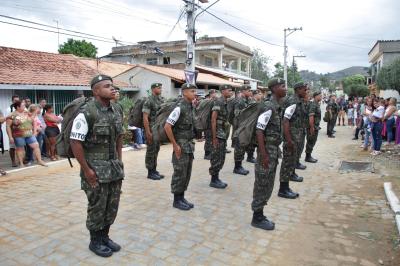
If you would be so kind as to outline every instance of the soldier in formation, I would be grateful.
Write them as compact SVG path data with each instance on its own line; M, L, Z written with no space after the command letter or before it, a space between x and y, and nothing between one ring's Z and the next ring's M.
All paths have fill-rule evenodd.
M164 101L161 96L162 88L162 83L155 83L151 85L151 94L145 102L142 109L143 115L143 124L147 143L147 147L146 151L145 160L146 167L148 171L147 179L159 180L165 177L162 175L157 171L157 161L158 155L160 148L160 143L153 139L152 128L155 122L157 113L159 110L161 105Z
M306 155L305 160L306 162L315 163L319 160L312 157L312 152L315 145L317 141L318 135L320 128L321 114L320 103L322 99L322 96L320 91L318 91L313 93L313 99L309 104L308 109L309 123L307 133Z

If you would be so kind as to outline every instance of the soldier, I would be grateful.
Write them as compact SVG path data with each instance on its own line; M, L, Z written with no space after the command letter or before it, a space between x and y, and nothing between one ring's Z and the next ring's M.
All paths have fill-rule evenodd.
M294 88L303 87L305 87L307 92L306 95L303 100L304 102L305 114L303 117L303 130L301 135L300 138L299 148L297 154L297 162L295 168L296 169L303 170L307 169L305 165L301 164L300 160L301 158L301 154L303 153L305 145L306 134L307 134L306 130L309 124L308 120L308 116L307 111L308 113L309 97L309 92L308 84L303 82L299 82L294 85Z
M241 96L235 104L234 109L234 114L235 118L233 127L235 131L239 126L240 121L237 120L238 114L239 116L241 110L245 109L249 104L253 102L251 98L252 96L251 87L249 84L245 84L241 86L240 90L241 92ZM242 163L246 150L238 145L235 140L234 152L234 156L235 166L233 172L234 173L242 175L246 175L250 172L249 171L243 168ZM252 154L251 156L251 150L247 161L254 163L256 161L255 160Z
M327 134L329 138L335 138L334 133L334 129L336 122L338 110L338 106L336 102L336 96L331 94L329 102L327 106L326 111L329 112L329 119L327 123Z
M180 99L177 106L168 117L164 128L167 136L173 146L172 162L174 170L171 182L171 192L174 194L173 207L182 210L189 210L195 206L184 198L184 194L187 189L190 180L194 155L195 145L193 140L194 136L194 112L192 102L194 100L197 88L196 84L190 84L184 83L181 88L184 99Z
M117 215L120 197L122 181L124 175L122 159L123 115L122 109L117 105L110 102L115 96L115 91L113 86L111 77L104 75L98 75L92 79L91 86L94 98L84 105L74 120L70 137L72 150L81 167L80 175L81 177L81 187L85 192L88 199L87 219L86 224L87 228L90 232L90 242L89 249L99 256L106 257L110 256L115 252L119 251L121 247L109 238L109 230Z
M302 182L303 178L298 176L295 172L295 168L301 147L302 137L304 140L304 123L306 114L304 98L307 93L307 86L295 86L295 95L288 97L284 104L283 127L284 144L283 145L283 157L280 172L280 188L277 196L290 199L298 198L299 194L292 191L289 186L289 181Z
M256 127L256 137L258 145L257 154L257 161L255 165L255 179L252 204L253 216L251 224L252 226L266 230L273 230L275 226L273 222L268 220L263 213L263 209L271 196L273 189L276 171L278 163L278 154L279 146L282 141L282 133L281 120L282 114L281 101L286 95L285 80L278 78L273 78L268 82L268 86L272 92L271 100L265 103L265 108L260 116L259 116Z
M143 105L143 110L142 108L143 116L143 123L145 131L146 139L147 143L147 147L145 159L146 168L148 169L148 179L157 180L164 178L164 175L161 175L157 170L157 161L158 155L160 148L160 143L153 140L152 129L155 122L157 113L161 105L164 101L161 96L162 88L162 83L155 83L151 85L152 96L151 94Z
M309 124L307 132L307 137L306 154L305 161L311 163L315 163L319 160L313 158L311 155L314 147L315 146L320 128L321 114L320 104L322 97L321 93L322 92L318 91L313 93L313 101L310 102L308 108L309 120Z
M221 97L216 100L213 104L211 117L211 121L212 143L213 147L211 155L211 165L209 171L211 178L210 187L218 188L219 189L223 189L227 187L227 184L223 182L219 179L219 173L223 166L225 161L226 153L226 148L228 136L229 128L227 104L227 100L231 97L232 91L232 87L228 85L224 85L220 87Z
M211 159L212 143L211 129L208 129L204 131L205 139L204 149L205 153L204 158L205 160L209 160ZM212 89L205 95L206 99L215 100L217 96L216 90Z

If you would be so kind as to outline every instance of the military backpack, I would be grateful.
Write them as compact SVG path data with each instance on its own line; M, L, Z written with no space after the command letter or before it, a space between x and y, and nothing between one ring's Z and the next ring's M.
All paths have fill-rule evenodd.
M257 121L259 116L263 110L263 103L252 103L244 109L240 111L237 121L241 121L234 133L233 137L237 139L237 143L240 147L245 148L252 144L256 144L255 134Z
M130 107L128 118L128 124L129 126L133 126L139 128L144 128L143 121L143 114L142 110L143 106L147 99L148 98L143 97L136 100L131 108Z
M235 118L235 114L234 112L235 106L239 99L240 98L231 98L233 99L229 99L227 103L228 117L228 122L232 125L234 125Z
M199 105L195 110L194 121L194 125L197 131L204 131L208 129L210 129L211 117L211 111L213 104L214 100L210 99L206 99L202 101L201 101Z
M160 143L170 142L165 132L164 126L170 114L175 108L179 103L177 99L174 99L161 104L159 111L157 113L156 118L154 124L152 128L153 137L153 141Z

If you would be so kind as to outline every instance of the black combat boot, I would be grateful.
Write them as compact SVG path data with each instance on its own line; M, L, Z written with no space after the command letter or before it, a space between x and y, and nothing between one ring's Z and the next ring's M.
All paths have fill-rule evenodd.
M233 171L233 173L241 175L245 175L249 174L249 171L243 168L242 166L242 162L240 161L236 162L235 163L235 167Z
M306 153L305 161L311 163L317 163L318 161L318 160L312 157L311 154L312 153Z
M182 195L182 201L186 204L191 208L195 207L194 206L194 204L190 202L185 199L184 192Z
M110 257L113 253L113 251L107 246L103 244L102 239L102 231L90 231L90 236L91 240L89 245L89 249L97 255L103 257Z
M174 196L173 207L178 209L186 211L191 209L189 205L186 204L183 200L183 194L179 194L177 192Z
M227 186L228 185L220 180L218 175L214 175L211 177L211 181L209 185L211 187L219 189L225 189Z
M279 197L290 199L294 199L298 197L299 196L298 193L294 193L289 187L289 182L280 182L280 186L278 194Z
M110 239L109 236L110 225L107 225L102 231L103 233L102 238L103 244L110 248L113 252L117 252L120 251L121 247L121 246Z
M247 160L247 162L254 163L256 163L256 159L254 157L254 153L252 152L250 153L248 153Z
M299 182L303 182L303 177L299 176L294 172L291 176L290 179L290 181Z
M154 170L155 174L156 174L161 178L159 179L163 179L165 176L161 174L156 170Z
M301 170L305 170L306 168L307 167L299 162L298 161L295 168Z
M153 180L159 180L162 178L153 170L148 170L148 174L147 178Z
M274 230L275 226L275 224L271 221L270 221L263 215L263 211L261 210L262 211L253 212L253 216L251 224L254 227L259 228L265 230Z
M211 152L210 151L206 151L204 157L205 160L211 160Z

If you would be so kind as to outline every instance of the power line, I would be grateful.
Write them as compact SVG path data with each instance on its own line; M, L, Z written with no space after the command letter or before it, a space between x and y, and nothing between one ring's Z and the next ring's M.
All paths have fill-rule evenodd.
M32 29L48 32L55 33L59 33L56 31L45 29L35 27L24 25L8 22L4 21L0 21L0 23L8 24L10 25L22 27ZM109 43L115 43L112 41L108 41L85 36L73 34L60 32L59 34L70 36L77 37L81 38L94 40Z
M266 44L274 46L283 47L282 45L276 44L262 39L251 34L246 32L240 28L237 28L239 27L233 25L230 23L219 17L207 10L206 10L199 6L200 8L210 15L224 23L229 26L237 30L242 33Z
M169 38L172 34L174 30L179 23L183 16L185 11L183 7L180 12L180 14L176 22L169 33L167 34L167 38L165 39L169 39Z
M302 35L305 37L311 39L317 40L317 41L329 43L337 45L344 46L352 48L362 49L364 50L369 48L357 46L349 44L341 43L339 42L326 40L314 37L307 35Z

